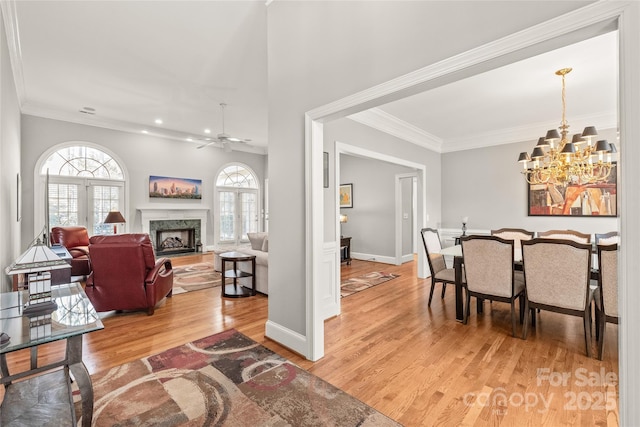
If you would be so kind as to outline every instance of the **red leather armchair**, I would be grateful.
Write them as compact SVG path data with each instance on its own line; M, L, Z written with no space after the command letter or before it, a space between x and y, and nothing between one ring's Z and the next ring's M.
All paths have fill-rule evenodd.
M91 266L88 249L89 241L88 233L86 228L81 226L68 226L66 227L53 227L50 234L50 240L52 244L59 244L63 246L68 250L72 257L71 264L71 276L87 276L91 271Z
M90 237L89 251L92 262L92 271L87 280L85 292L98 312L117 310L134 310L145 309L149 315L153 315L155 306L166 296L172 296L173 279L173 272L171 262L168 258L155 259L153 247L148 234L123 234L121 235L99 235Z

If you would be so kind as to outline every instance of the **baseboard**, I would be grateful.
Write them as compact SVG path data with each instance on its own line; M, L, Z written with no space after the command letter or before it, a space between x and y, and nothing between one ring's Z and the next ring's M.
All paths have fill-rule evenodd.
M265 336L268 338L273 340L295 352L309 359L308 350L308 344L307 337L280 325L270 320L268 320L265 325Z
M354 259L368 261L372 261L389 264L396 265L396 261L395 257L382 256L378 255L361 253L351 252L351 258Z

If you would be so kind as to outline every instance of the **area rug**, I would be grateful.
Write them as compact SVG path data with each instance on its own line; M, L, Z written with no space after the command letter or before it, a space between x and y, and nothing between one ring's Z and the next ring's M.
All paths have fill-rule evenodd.
M348 394L313 375L235 330L231 329L163 352L92 375L94 394L93 426L268 426L399 426L399 424Z
M347 279L341 282L341 297L345 297L388 281L400 276L397 274L382 272L372 272L364 275L353 278Z
M174 274L173 295L193 291L209 288L221 285L221 273L215 271L213 267L213 263L198 263L177 267L173 267Z

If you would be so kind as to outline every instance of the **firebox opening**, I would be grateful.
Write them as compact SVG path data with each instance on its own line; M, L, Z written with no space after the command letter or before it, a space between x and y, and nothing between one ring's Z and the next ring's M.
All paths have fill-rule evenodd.
M160 255L182 253L196 252L195 228L188 228L186 229L162 230L156 230L156 254Z

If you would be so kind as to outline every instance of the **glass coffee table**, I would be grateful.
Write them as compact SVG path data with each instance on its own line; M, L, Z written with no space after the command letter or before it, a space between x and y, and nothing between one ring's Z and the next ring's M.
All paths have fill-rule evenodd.
M5 388L5 395L0 408L0 425L41 425L45 424L76 425L76 419L70 387L70 372L73 377L81 396L83 426L91 426L93 411L93 389L89 374L82 360L82 343L84 334L105 328L95 310L79 283L52 285L52 298L57 307L52 311L29 317L23 314L24 306L28 297L27 291L0 293L0 331L8 335L8 340L0 345L0 382ZM59 340L66 340L65 359L38 367L38 346ZM26 371L10 374L7 362L7 353L30 348L30 368ZM36 405L37 394L30 398L35 390L47 391L47 400Z

